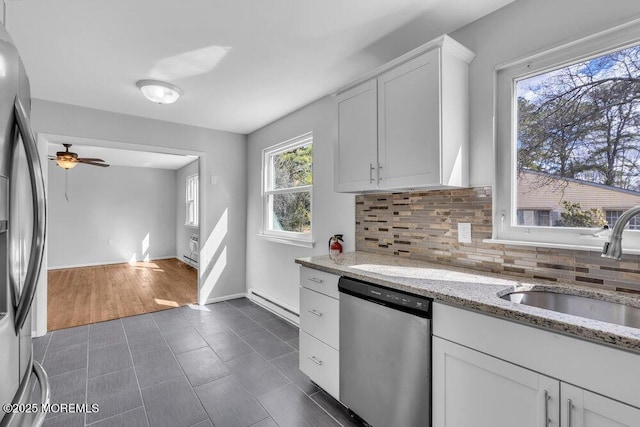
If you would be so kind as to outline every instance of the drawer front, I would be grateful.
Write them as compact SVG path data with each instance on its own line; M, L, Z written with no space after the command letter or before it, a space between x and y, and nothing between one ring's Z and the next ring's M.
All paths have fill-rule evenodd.
M309 334L332 347L339 350L339 301L335 299L311 290L301 287L300 290L300 328Z
M337 400L339 400L339 352L325 344L301 330L300 333L300 349L299 360L300 370L310 377L309 378Z
M339 298L338 287L338 280L340 276L305 267L300 267L300 285L304 287L332 297L337 299Z

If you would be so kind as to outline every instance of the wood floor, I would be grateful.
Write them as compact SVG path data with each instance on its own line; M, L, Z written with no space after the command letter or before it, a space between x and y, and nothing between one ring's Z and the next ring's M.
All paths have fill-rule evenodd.
M197 302L197 270L176 259L167 259L148 262L139 262L132 265L128 263L54 270L48 271L48 330L50 331L167 309Z

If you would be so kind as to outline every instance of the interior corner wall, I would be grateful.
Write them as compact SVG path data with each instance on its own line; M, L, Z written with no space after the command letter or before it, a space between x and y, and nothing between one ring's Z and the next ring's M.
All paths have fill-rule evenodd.
M335 104L332 96L327 96L249 135L248 140L248 162L247 273L247 289L257 291L271 299L297 311L299 310L299 266L294 263L295 258L324 254L328 254L328 240L333 234L342 233L345 237L345 251L355 250L355 207L353 195L339 194L334 192L333 165L333 144L337 137L337 125ZM263 240L257 236L261 233L262 221L262 204L261 185L263 149L306 133L313 132L313 180L312 225L315 242L314 248L306 248Z
M450 34L456 40L477 54L470 66L470 186L475 187L493 185L495 172L494 151L494 81L496 67L594 34L640 17L640 3L636 0L618 0L613 3L599 0L518 0Z
M175 206L176 215L175 232L176 250L177 258L183 260L184 255L190 256L190 251L189 244L191 235L200 233L198 227L186 226L186 178L199 173L198 161L194 161L177 170L175 179L176 187L176 195Z
M176 172L172 170L115 166L103 168L81 165L67 172L68 202L65 197L65 171L59 167L48 167L48 269L126 262L175 257L176 253L176 208Z
M247 176L246 161L247 147L245 135L138 117L37 99L32 100L31 128L38 133L69 136L119 142L140 146L140 150L160 151L163 147L170 149L191 150L204 155L199 162L201 173L206 175L207 179L201 180L200 192L203 202L200 228L201 258L199 273L199 300L204 302L245 294L246 226L246 191Z

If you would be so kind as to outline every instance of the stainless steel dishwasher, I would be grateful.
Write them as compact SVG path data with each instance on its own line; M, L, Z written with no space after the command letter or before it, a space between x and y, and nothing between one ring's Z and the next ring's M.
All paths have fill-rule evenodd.
M431 300L368 283L343 277L339 279L340 349L339 357L340 367L340 400L357 418L374 427L407 426L431 426Z

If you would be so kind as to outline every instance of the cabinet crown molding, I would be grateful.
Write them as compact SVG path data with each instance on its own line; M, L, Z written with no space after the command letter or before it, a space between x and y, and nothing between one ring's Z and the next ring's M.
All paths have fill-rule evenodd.
M385 72L426 52L436 48L441 48L443 52L447 53L469 64L475 58L475 53L464 46L446 34L444 34L380 66L345 85L336 90L332 95L335 96Z

